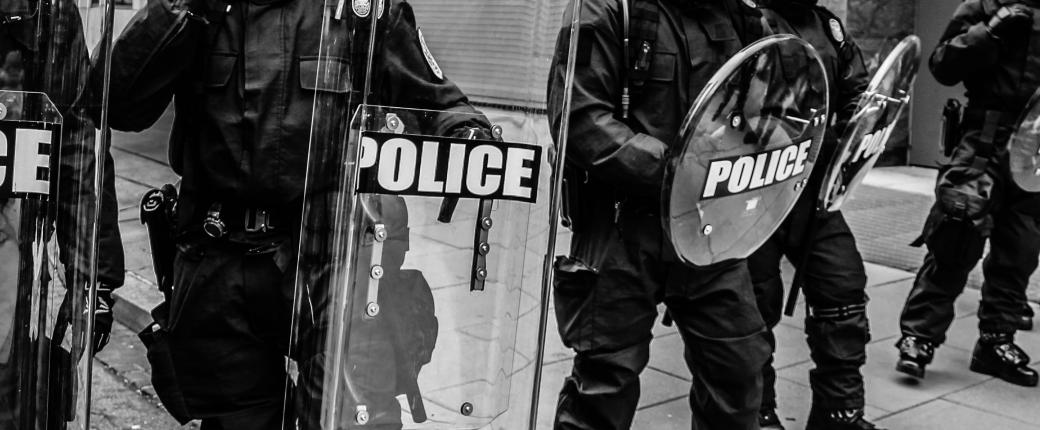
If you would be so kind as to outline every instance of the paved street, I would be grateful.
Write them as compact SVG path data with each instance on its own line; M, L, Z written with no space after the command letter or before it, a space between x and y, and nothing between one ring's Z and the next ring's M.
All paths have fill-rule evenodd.
M952 328L949 343L940 349L925 381L913 381L894 372L894 343L898 336L898 315L924 251L905 246L916 236L930 202L931 170L896 168L882 170L871 176L855 201L849 202L846 212L868 264L872 339L866 368L868 416L893 429L1040 429L1040 389L1023 389L966 370L975 336L978 276L973 277L972 286L957 302L958 318ZM116 134L114 141L122 232L127 252L128 285L119 291L122 300L117 310L122 326L117 328L112 346L97 358L94 427L100 429L180 429L161 411L151 390L143 348L132 333L148 322L145 312L159 300L153 286L146 236L137 218L139 197L145 190L176 179L165 163L165 140L169 130L169 117L165 117L156 127L142 134ZM471 308L441 306L463 293L469 284L450 276L462 269L422 266L421 255L442 262L463 261L452 257L467 249L473 230L439 229L420 223L434 207L424 203L408 207L412 214L412 246L406 264L420 265L435 291L442 334L435 353L454 358L453 351L490 351L501 342L492 340L502 327L474 326L486 312L496 312L495 303L485 302ZM682 358L682 342L673 329L658 325L650 365L642 378L643 388L635 429L689 429L687 394L690 377ZM803 429L811 395L808 385L808 355L800 318L786 318L777 329L780 413L788 429ZM551 414L562 379L569 371L571 353L561 345L551 316L540 406L539 428L551 428ZM428 393L431 416L452 410L453 400L437 397L450 390L430 390L426 387L446 387L464 376L451 372L460 368L460 363L438 361L436 354L432 365L424 368L420 383ZM511 388L513 401L526 401L525 382L533 361L522 349L534 338L523 334L504 346L517 348L512 358L515 379ZM525 287L523 300L516 320L523 330L532 330L538 303ZM523 282L536 282L541 256L536 253L522 258ZM1040 332L1020 333L1018 340L1035 357L1040 357ZM544 238L544 225L527 231L528 237ZM472 213L473 205L460 205L459 213ZM1030 294L1035 301L1040 295L1034 286ZM543 201L532 213L544 213Z

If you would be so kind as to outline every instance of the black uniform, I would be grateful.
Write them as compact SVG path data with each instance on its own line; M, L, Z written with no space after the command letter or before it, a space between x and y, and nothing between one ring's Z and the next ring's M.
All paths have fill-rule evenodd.
M984 282L981 305L978 311L980 332L1013 334L1016 329L1029 278L1036 268L1040 251L1040 195L1022 191L1010 180L1006 144L1027 101L1040 84L1040 13L1040 2L1033 0L967 0L959 6L930 60L930 69L938 81L946 85L964 84L968 101L962 122L960 143L947 166L940 171L937 201L929 218L923 237L929 250L905 305L901 318L901 333L937 345L946 341L946 332L954 318L954 301L963 290L970 272L982 255L986 237L990 242L990 253L983 263ZM988 24L1001 7L1016 4L1031 8L1035 13L1020 30L996 36ZM972 196L966 212L947 191L960 186Z
M364 47L343 47L354 55L323 62L342 64L341 73L318 74L324 1L298 1L198 2L190 4L196 15L208 18L209 25L195 27L199 48L180 58L178 52L156 51L140 39L124 38L116 44L113 82L125 78L125 91L113 95L112 126L136 131L150 126L173 99L177 113L170 141L170 164L183 177L179 214L182 233L174 267L174 294L162 322L177 383L156 387L171 400L182 394L181 418L203 418L203 428L250 429L280 428L286 382L285 357L288 352L293 303L295 238L298 232L314 98L361 91L366 54ZM413 108L475 112L461 91L451 82L436 75L423 55L411 6L402 0L391 0L379 22L370 103ZM320 397L321 369L306 368L321 360L316 351L296 352L301 368L301 397ZM213 240L199 231L206 213L218 206L231 232L223 239ZM243 213L257 213L262 209L272 216L273 230L249 233L242 226ZM385 423L400 428L400 411L395 401L393 411L377 408L368 426ZM344 34L369 27L366 19L348 13L343 20L331 20ZM172 64L133 80L146 65ZM462 125L447 121L435 125L438 134ZM361 97L355 97L352 105L343 107L343 119L350 116ZM303 333L298 347L305 350L314 333ZM315 312L321 312L321 297L309 297ZM408 242L399 247L399 256L385 258L400 263ZM403 213L399 199L381 203L396 205L392 213ZM407 224L407 220L390 220L387 224ZM311 407L309 412L320 413L321 404ZM387 374L375 368L372 377ZM311 417L300 422L306 428ZM164 29L135 29L145 32Z
M755 429L761 386L760 368L770 352L744 260L695 269L680 263L662 230L659 208L666 150L676 139L681 120L711 75L748 42L758 39L764 32L758 12L739 1L631 1L633 64L624 64L621 2L614 0L584 1L571 112L560 111L565 76L566 44L560 42L549 82L549 115L555 127L565 114L571 117L567 150L568 210L574 232L570 256L557 258L554 296L560 333L565 344L577 352L571 375L565 381L556 414L556 429L626 429L631 426L640 391L639 376L647 364L658 303L665 302L686 345L685 359L693 375L690 400L694 429ZM632 98L629 119L621 116L624 75L632 76Z
M837 118L836 124L828 129L818 166L811 175L810 184L778 231L748 259L760 311L769 328L775 327L780 322L783 297L780 261L785 255L794 264L803 264L804 291L808 308L805 324L807 339L816 368L810 371L810 382L813 392L813 408L825 410L862 409L864 405L863 377L858 370L866 361L865 346L870 336L865 308L867 302L865 269L852 234L841 212L815 211L821 184L840 137L869 79L860 50L835 16L814 1L759 0L763 13L775 32L794 34L809 42L821 56L829 79L831 116ZM771 360L763 369L765 384L762 408L769 411L776 408L775 373ZM771 331L768 337L775 350L775 339Z

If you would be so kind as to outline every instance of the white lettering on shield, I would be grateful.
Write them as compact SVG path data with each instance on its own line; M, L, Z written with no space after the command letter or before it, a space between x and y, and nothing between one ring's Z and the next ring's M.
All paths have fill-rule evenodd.
M895 124L895 122L883 129L864 136L863 141L849 161L854 162L862 161L881 153L884 149L886 144L885 139L889 132Z
M358 191L365 192L428 196L453 196L496 199L509 199L533 202L536 196L538 172L541 148L528 145L500 142L403 135L389 135L381 133L367 133L361 138Z
M14 145L10 143L8 133L0 133L0 158L7 160L0 164L0 189L5 185L10 184L10 192L14 194L49 194L50 147L53 135L50 130L42 130L18 128L14 130Z
M707 177L701 199L724 197L756 190L800 176L805 170L812 141L808 140L766 152L714 160L709 163Z

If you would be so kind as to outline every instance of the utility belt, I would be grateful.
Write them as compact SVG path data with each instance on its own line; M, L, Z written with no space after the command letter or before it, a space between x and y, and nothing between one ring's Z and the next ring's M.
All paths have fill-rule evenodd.
M204 218L198 223L194 222L207 236L218 239L223 238L233 233L264 233L275 232L284 233L288 232L294 227L299 216L299 207L292 205L287 205L279 208L245 206L237 203L221 202L215 202L210 204L206 210Z

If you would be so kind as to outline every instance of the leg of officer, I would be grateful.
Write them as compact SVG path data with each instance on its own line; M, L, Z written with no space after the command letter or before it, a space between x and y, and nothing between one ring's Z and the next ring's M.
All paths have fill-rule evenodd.
M928 251L909 294L900 318L901 331L904 336L912 336L937 345L945 341L947 331L954 318L954 302L964 289L969 273L981 257L985 242L975 227L969 222L947 219L939 222L937 228L926 240ZM939 209L933 208L931 216L942 217L942 214L936 214Z
M761 368L771 353L764 324L758 310L745 261L723 263L705 269L694 269L676 263L670 270L665 301L685 344L685 359L693 377L689 403L693 412L692 429L757 429L762 387Z
M991 250L983 265L985 281L982 290L982 301L978 312L980 336L972 355L971 370L998 377L1012 383L1025 386L1037 386L1039 374L1028 366L1030 360L1025 352L1013 342L1030 275L1037 267L1040 254L1040 227L1035 213L1040 213L1040 198L1008 195L1005 204L993 213L994 227L990 240ZM1017 194L1012 190L1007 194Z
M1037 267L1040 253L1040 220L1037 216L1021 212L1019 208L1027 205L1040 206L1040 198L1033 198L1038 202L1021 201L1007 206L994 214L994 226L990 241L990 251L983 263L984 282L982 290L982 300L978 313L980 320L980 329L984 331L1014 332L1017 327L1017 318L1021 313L1021 304L1026 302L1026 291L1030 277Z
M818 423L827 423L822 428L837 428L846 423L830 422L861 413L864 406L864 385L860 369L866 362L866 345L869 340L869 326L866 313L866 276L863 262L855 241L842 213L817 213L814 238L810 244L812 248L805 269L804 291L808 308L805 324L807 338L815 368L810 371L810 383L813 393L812 407ZM792 255L801 255L800 246L792 249Z
M657 279L662 270L655 257L660 247L660 226L646 215L646 223L623 221L624 228L615 225L612 219L589 220L572 238L572 257L557 259L554 290L555 310L563 343L576 351L571 375L566 378L559 397L554 429L610 430L630 429L640 394L639 375L648 363L651 331L657 315L655 292L659 290Z
M784 236L783 230L779 231L749 257L747 263L752 281L758 309L767 327L765 338L769 345L771 352L775 353L776 347L776 342L773 330L779 323L782 317L783 295L784 290L780 267L783 254L782 243ZM762 413L773 413L777 407L777 402L775 388L776 372L773 366L774 358L772 353L762 367L763 379L763 385L761 409ZM772 424L770 417L768 424Z
M288 331L291 319L291 287L287 287L289 280L275 263L272 254L248 255L236 245L221 242L208 244L193 244L178 253L175 263L175 292L170 314L180 318L171 322L170 343L178 382L192 415L202 418L205 429L281 429L286 390L284 355L288 350Z

